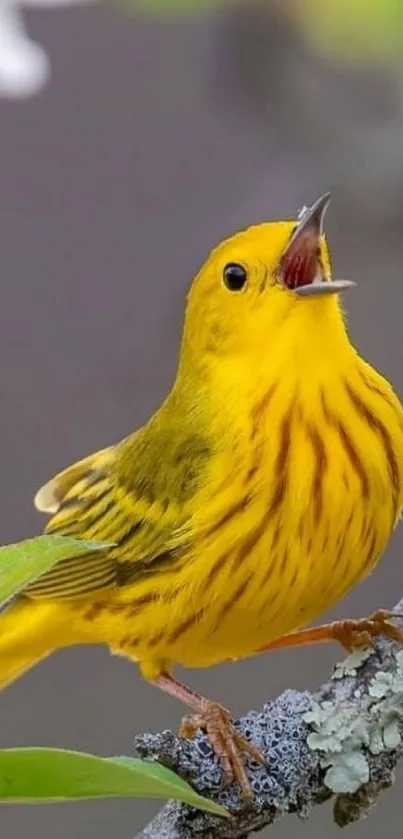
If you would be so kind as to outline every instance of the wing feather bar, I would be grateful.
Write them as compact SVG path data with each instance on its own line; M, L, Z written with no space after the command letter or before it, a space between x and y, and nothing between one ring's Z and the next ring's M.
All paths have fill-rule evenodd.
M113 587L116 583L116 563L106 554L98 552L92 554L88 554L62 561L24 589L24 595L40 598L47 598L68 599L82 596L99 590Z

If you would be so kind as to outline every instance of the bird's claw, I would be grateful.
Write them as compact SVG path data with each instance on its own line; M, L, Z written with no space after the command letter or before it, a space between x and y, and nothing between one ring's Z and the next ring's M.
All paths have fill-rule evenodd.
M265 757L259 748L250 742L235 728L228 710L216 702L205 700L202 713L184 717L179 732L180 736L187 738L193 736L198 729L203 729L206 733L214 752L222 766L223 776L223 785L228 785L234 781L238 782L240 786L242 797L246 802L251 802L253 795L251 785L246 772L244 754L262 764L266 763Z
M367 648L375 645L375 640L376 636L383 636L403 645L403 629L394 624L393 620L397 618L403 617L400 613L396 613L380 609L367 618L359 619L351 619L340 621L334 623L331 630L333 639L339 641L347 651L352 652L353 650Z

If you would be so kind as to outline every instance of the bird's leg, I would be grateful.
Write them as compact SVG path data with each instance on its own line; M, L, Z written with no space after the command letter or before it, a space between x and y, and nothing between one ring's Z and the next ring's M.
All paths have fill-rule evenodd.
M393 623L393 619L403 617L401 613L395 613L384 610L379 610L366 618L341 620L291 633L284 636L259 649L258 653L289 647L295 647L310 644L331 642L335 641L340 642L345 649L350 652L356 649L369 647L374 645L374 637L379 636L384 636L403 645L403 630Z
M243 800L251 801L252 795L251 786L246 771L243 753L257 761L265 764L265 757L258 747L249 742L234 726L229 711L216 702L206 699L169 674L162 674L153 683L166 693L180 700L193 712L192 716L184 717L181 724L179 735L186 738L193 736L199 728L205 730L211 745L222 766L224 784L228 784L235 780L240 784Z

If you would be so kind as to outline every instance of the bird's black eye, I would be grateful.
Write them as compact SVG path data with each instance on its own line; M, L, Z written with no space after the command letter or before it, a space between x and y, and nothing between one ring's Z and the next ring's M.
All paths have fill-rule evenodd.
M247 273L245 268L241 265L237 263L230 263L225 266L223 273L223 279L227 288L232 291L240 291L245 285L247 281Z

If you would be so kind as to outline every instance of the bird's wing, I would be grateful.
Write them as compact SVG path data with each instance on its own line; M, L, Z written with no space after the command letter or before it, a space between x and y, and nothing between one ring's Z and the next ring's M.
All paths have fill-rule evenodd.
M104 542L113 545L108 549L61 561L25 589L23 595L53 599L88 596L101 590L130 584L141 575L160 572L178 561L178 545L173 543L178 520L178 510L175 504L143 492L139 487L129 488L119 481L116 468L117 447L109 447L89 456L61 472L39 490L35 497L35 506L41 511L51 514L45 532Z
M102 466L108 466L113 458L113 447L109 447L92 454L72 465L60 472L38 490L34 498L34 505L41 512L52 514L57 513L62 503L72 488L76 487L75 492L79 492L79 486L75 487L80 481L86 477L89 470L102 468Z

